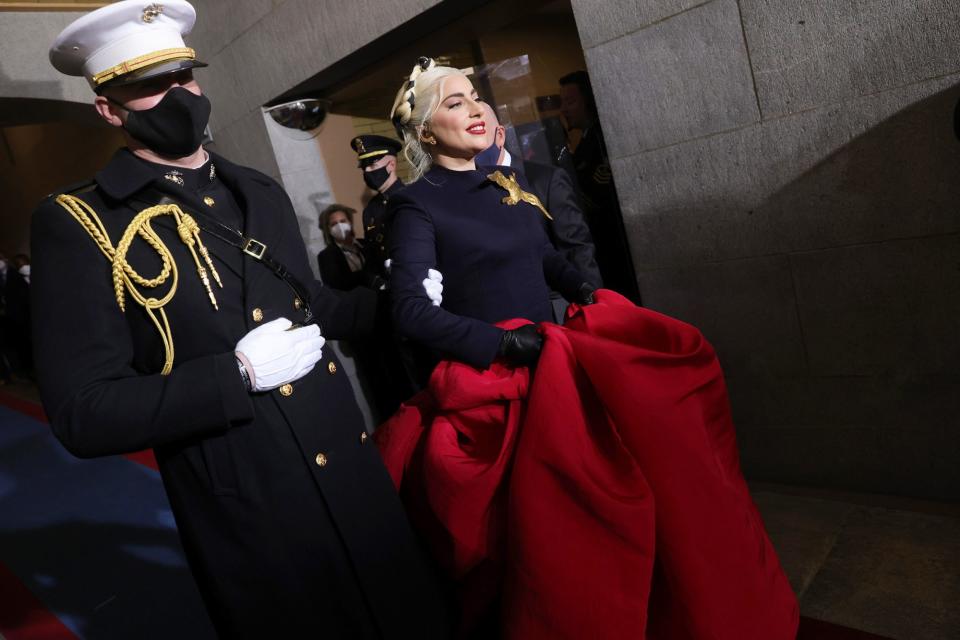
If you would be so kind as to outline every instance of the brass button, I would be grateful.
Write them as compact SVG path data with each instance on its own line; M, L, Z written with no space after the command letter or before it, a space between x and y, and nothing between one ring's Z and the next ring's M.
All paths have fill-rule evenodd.
M214 199L210 196L204 196L203 201L207 206L212 207L216 204Z
M328 370L329 374L333 375L337 372L337 368L336 364L332 361L331 360L328 364Z
M365 432L361 432L360 436L360 440L361 444L365 444L368 439L368 434Z
M288 383L283 385L279 389L280 394L286 397L293 395L293 386Z
M326 466L328 460L324 453L318 453L316 456L315 461L318 466L322 467Z
M263 320L264 316L262 309L258 308L254 308L252 311L252 317L255 322L260 322Z
M295 298L293 303L294 307L297 311L301 309L303 305L302 301L298 298Z

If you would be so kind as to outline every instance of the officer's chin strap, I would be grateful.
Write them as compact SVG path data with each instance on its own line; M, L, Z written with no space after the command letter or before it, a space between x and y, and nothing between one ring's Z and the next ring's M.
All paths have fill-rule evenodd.
M194 260L199 277L206 289L212 305L217 310L218 305L211 286L207 267L218 285L222 288L222 283L209 255L199 236L200 228L196 221L176 204L160 204L143 210L135 216L124 232L118 245L114 247L102 222L89 205L75 196L64 194L56 197L56 202L69 212L91 237L112 265L113 286L118 305L125 312L125 292L129 291L131 298L144 308L159 332L164 345L165 361L161 373L166 376L172 369L174 358L174 346L171 328L163 307L172 300L177 288L178 274L175 260L170 250L151 226L151 220L160 216L170 216L175 219L179 237L189 250ZM133 240L139 234L160 256L162 267L159 275L149 280L136 272L126 259L126 255ZM138 291L137 287L156 288L164 284L171 278L170 290L161 298L149 297ZM206 267L202 264L197 251L203 256Z

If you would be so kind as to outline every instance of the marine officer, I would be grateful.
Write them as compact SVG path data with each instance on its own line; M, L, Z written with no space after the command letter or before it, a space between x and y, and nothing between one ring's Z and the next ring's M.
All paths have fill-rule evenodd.
M55 433L69 451L84 458L153 448L190 565L218 633L224 637L447 638L444 598L410 528L392 483L365 431L349 382L324 339L349 337L372 327L376 297L369 290L338 294L314 281L291 202L277 182L255 170L237 165L200 146L211 108L192 72L203 65L182 39L196 21L193 6L183 0L156 3L128 0L105 6L74 21L58 36L49 53L52 64L64 74L85 77L95 92L94 105L103 121L122 130L126 144L88 184L52 195L40 205L32 220L32 293L39 379L43 402Z

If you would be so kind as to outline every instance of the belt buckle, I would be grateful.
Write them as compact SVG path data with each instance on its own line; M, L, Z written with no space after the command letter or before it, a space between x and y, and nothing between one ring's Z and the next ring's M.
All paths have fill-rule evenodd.
M243 252L258 260L262 259L266 249L266 245L254 239L250 238L247 241L243 249Z

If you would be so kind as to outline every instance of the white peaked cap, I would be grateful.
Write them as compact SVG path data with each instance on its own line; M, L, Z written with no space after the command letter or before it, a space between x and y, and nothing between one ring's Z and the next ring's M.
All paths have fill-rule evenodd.
M194 7L185 0L167 0L159 2L148 2L144 0L124 0L103 7L81 17L66 27L55 40L49 52L50 61L57 70L67 75L86 77L92 88L97 90L107 85L116 86L183 69L207 65L196 60L195 51L184 44L183 36L191 31L196 19Z

